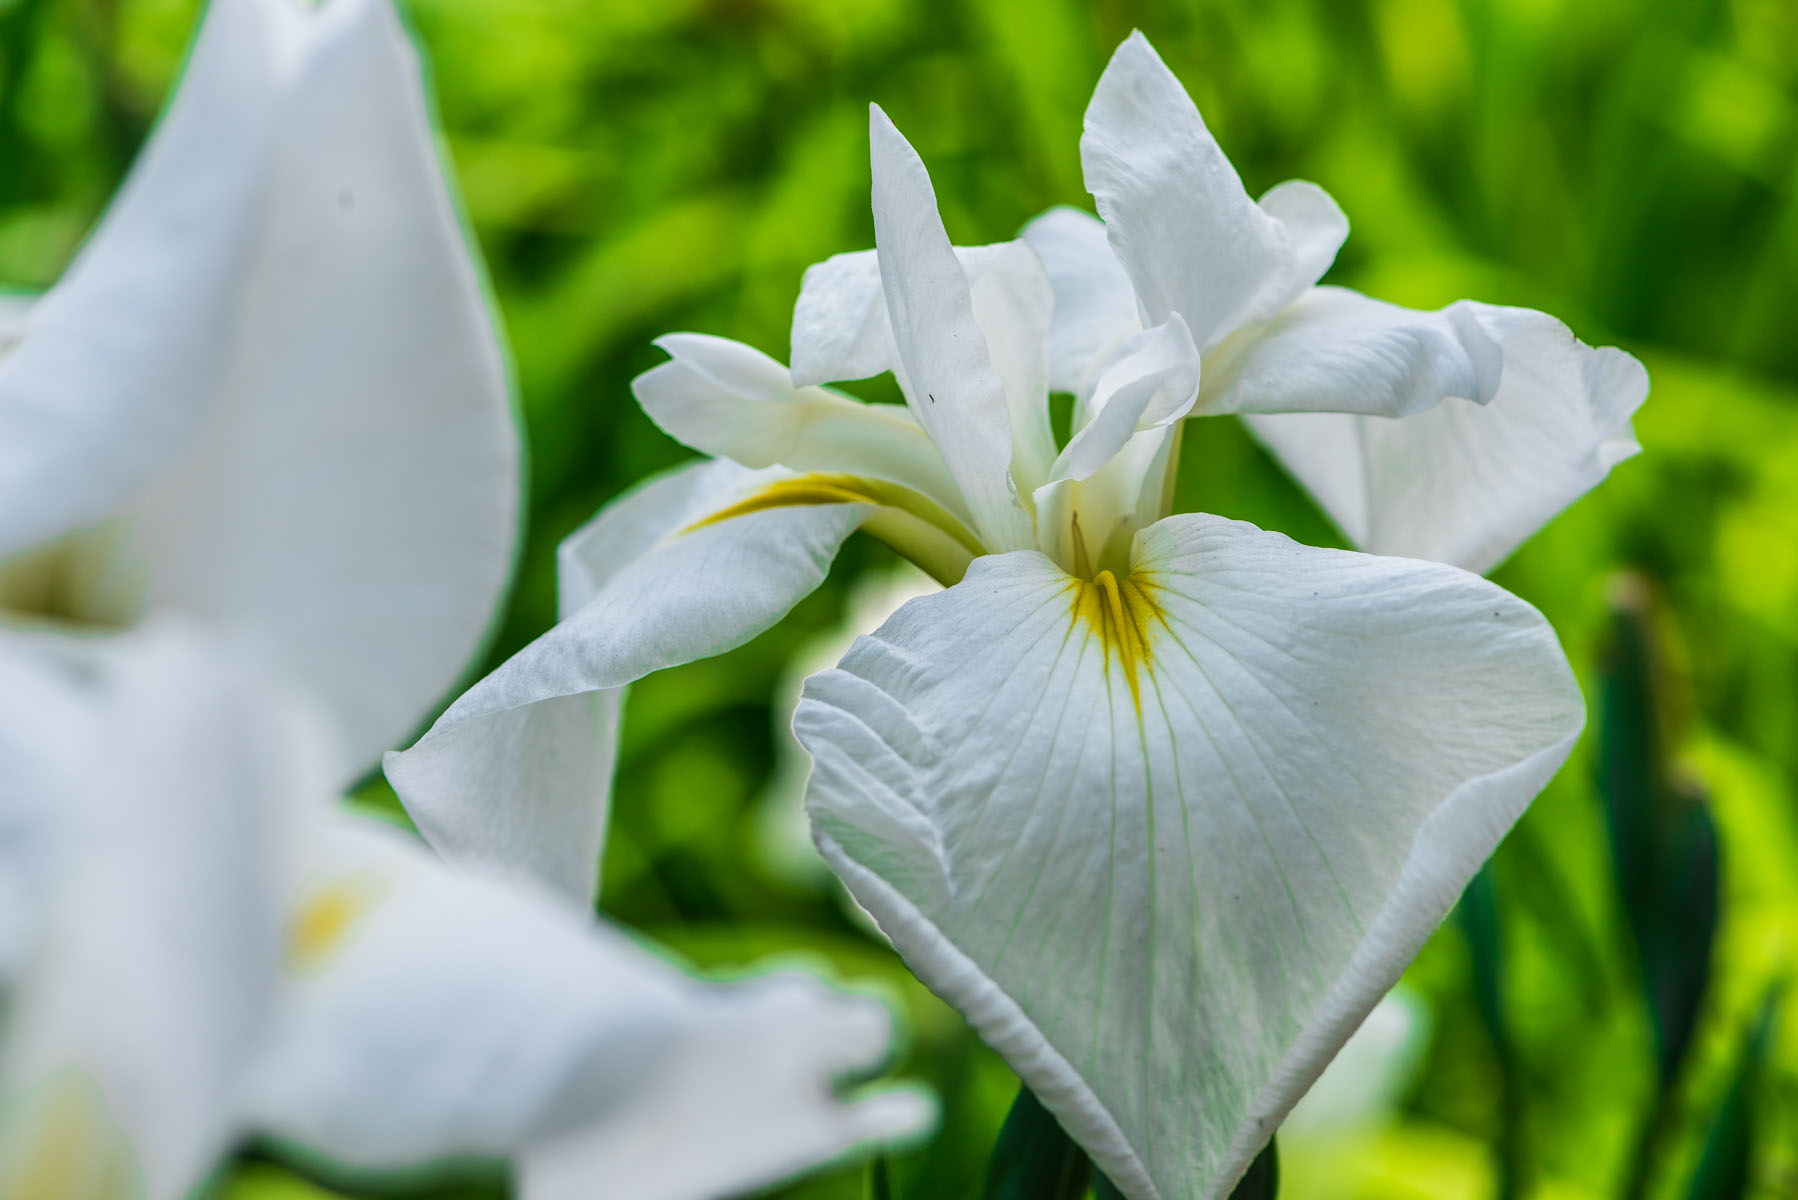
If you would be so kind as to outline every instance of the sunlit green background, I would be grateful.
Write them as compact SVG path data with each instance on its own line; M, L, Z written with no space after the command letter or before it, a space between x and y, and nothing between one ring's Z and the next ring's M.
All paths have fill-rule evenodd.
M1676 778L1705 795L1721 841L1721 919L1693 1054L1665 1101L1646 1196L1798 1197L1798 1021L1777 1022L1760 1050L1748 1038L1764 998L1798 960L1798 2L1789 0L1205 0L1180 5L1057 0L412 0L404 6L429 59L446 148L509 335L530 447L529 529L517 588L491 656L495 663L552 621L554 544L623 487L685 456L638 412L627 384L660 357L649 340L678 328L731 335L784 357L791 306L807 263L870 243L865 104L879 100L927 159L956 241L999 241L1051 203L1084 203L1077 150L1082 107L1111 47L1140 26L1187 84L1253 192L1295 175L1321 182L1349 213L1354 231L1330 279L1402 303L1432 307L1466 296L1551 310L1589 341L1622 344L1647 361L1654 387L1637 427L1645 452L1528 545L1496 577L1551 616L1596 703L1617 572L1631 566L1667 601L1657 620ZM1408 976L1434 1031L1392 1122L1329 1138L1287 1139L1289 1198L1620 1197L1657 1090L1650 1019L1605 827L1592 735ZM797 951L885 989L910 1017L906 1071L940 1090L946 1114L937 1139L893 1158L901 1198L973 1198L1016 1080L853 919L777 818L797 801L772 776L794 659L843 620L853 591L894 564L882 547L854 542L831 581L778 629L734 654L650 679L632 692L602 906L707 967ZM175 76L195 14L194 0L0 0L0 283L40 287L55 279L125 168ZM1232 422L1203 421L1188 432L1185 503L1331 544L1335 533ZM259 1147L225 1189L232 1198L498 1194L492 1176L439 1186L295 1176ZM777 1193L820 1200L863 1196L866 1172L845 1168ZM1675 918L1703 898L1661 881Z

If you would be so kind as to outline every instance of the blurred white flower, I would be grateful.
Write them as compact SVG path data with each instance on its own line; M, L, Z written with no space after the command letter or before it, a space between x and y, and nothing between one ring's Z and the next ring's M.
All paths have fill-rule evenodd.
M333 793L420 717L476 647L505 583L516 523L518 453L499 346L438 162L411 49L387 0L212 0L175 99L114 205L64 279L40 300L0 302L0 1144L0 1195L103 1200L185 1196L240 1132L259 1128L354 1166L389 1167L466 1153L515 1157L526 1196L561 1200L613 1189L641 1198L697 1199L755 1186L874 1138L906 1135L928 1119L928 1105L910 1092L839 1101L838 1077L876 1066L891 1038L880 1006L786 975L723 988L701 984L527 883L450 870L397 833L336 811Z
M915 1134L931 1117L925 1097L893 1090L850 1102L834 1094L843 1076L879 1066L892 1036L884 1008L790 972L729 985L704 985L528 882L450 869L404 835L331 804L328 723L189 629L154 628L120 638L97 665L15 648L0 653L0 746L10 767L0 794L0 892L18 900L5 931L7 1021L0 1035L0 1196L158 1200L185 1195L238 1133L257 1128L354 1167L390 1168L471 1155L514 1157L526 1200L586 1200L596 1186L641 1200L701 1200L758 1186L870 1142Z
M955 250L943 229L924 164L878 108L870 118L876 250L834 257L808 272L794 318L792 371L748 346L689 333L661 339L672 360L638 378L636 394L652 420L713 460L671 473L616 501L562 547L562 622L458 700L387 772L426 836L450 857L533 871L584 903L593 890L621 687L651 671L726 650L770 626L817 584L849 533L865 528L948 586L912 602L807 685L794 728L815 762L807 793L819 849L920 977L965 1014L1124 1193L1138 1200L1222 1196L1435 928L1472 874L1567 755L1584 722L1583 701L1552 630L1532 607L1456 565L1307 548L1242 523L1171 510L1183 418L1232 410L1371 422L1358 445L1399 448L1365 459L1365 530L1332 508L1363 544L1486 565L1609 467L1645 381L1633 358L1581 346L1552 317L1467 304L1423 315L1314 287L1347 227L1321 190L1289 183L1253 203L1177 82L1138 36L1113 57L1087 114L1087 178L1111 224L1053 213L1016 243ZM888 371L897 375L905 407L863 404L821 384ZM1076 391L1071 438L1058 447L1049 427L1049 387ZM1403 432L1442 433L1462 459Z
M212 0L171 104L111 207L62 280L27 310L13 297L0 310L0 630L64 640L133 626L152 614L182 614L246 640L329 705L344 740L339 777L351 778L416 724L466 664L486 630L509 571L517 520L519 452L497 336L437 158L413 52L387 0Z

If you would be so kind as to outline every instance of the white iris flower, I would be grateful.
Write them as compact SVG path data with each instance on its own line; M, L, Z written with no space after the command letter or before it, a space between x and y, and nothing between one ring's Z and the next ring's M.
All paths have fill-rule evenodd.
M1534 608L1477 576L1631 450L1626 420L1646 391L1641 366L1620 351L1587 348L1545 315L1468 303L1417 313L1315 284L1347 230L1319 188L1292 182L1252 202L1177 82L1139 36L1120 48L1095 93L1082 150L1104 220L1053 211L1014 243L955 250L944 232L922 161L877 108L871 122L875 251L836 257L808 272L794 320L792 370L741 344L686 333L661 340L672 360L637 380L637 398L661 428L713 459L658 479L614 503L562 546L562 622L461 698L388 772L426 835L449 856L521 866L584 899L594 886L620 688L651 671L729 649L768 627L817 584L848 534L865 528L939 578L947 590L911 602L806 687L795 730L816 761L807 797L821 851L924 982L960 1008L1128 1196L1141 1200L1224 1195L1292 1105L1399 974L1579 736L1584 704L1554 633ZM1308 548L1240 522L1170 510L1183 418L1243 412L1362 546L1450 562ZM905 407L866 405L820 384L889 370L899 378ZM1046 401L1051 386L1076 392L1072 438L1057 446Z

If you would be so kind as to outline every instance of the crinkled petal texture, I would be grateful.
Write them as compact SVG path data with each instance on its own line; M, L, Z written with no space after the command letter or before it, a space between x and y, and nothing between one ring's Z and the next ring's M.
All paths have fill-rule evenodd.
M348 736L343 771L354 772L407 731L455 676L484 633L509 568L517 518L518 447L495 330L437 158L413 52L387 0L339 0L310 11L287 0L214 0L170 111L117 201L65 279L33 308L24 338L0 364L0 555L106 520L121 564L81 616L122 622L148 610L173 610L260 634L285 655L287 669L330 702Z
M1346 292L1320 288L1280 317L1256 343L1219 349L1233 358L1219 369L1219 407L1243 410L1250 428L1356 544L1374 553L1428 558L1487 572L1557 513L1604 479L1613 465L1639 452L1629 421L1647 394L1648 378L1640 362L1620 349L1587 347L1555 318L1533 311L1462 302L1441 313L1412 313Z
M396 831L345 819L319 840L297 905L284 1009L250 1076L249 1107L255 1126L344 1163L375 1168L410 1165L453 1156L516 1156L525 1170L523 1195L544 1200L580 1200L598 1193L689 1200L750 1188L872 1140L915 1134L929 1111L910 1093L845 1104L833 1092L841 1076L880 1065L892 1036L884 1008L801 977L775 976L736 986L703 985L533 885L477 870L453 870Z
M1137 1200L1223 1196L1300 1094L1408 963L1482 861L1567 755L1584 721L1581 697L1552 631L1533 608L1477 577L1443 565L1310 548L1219 517L1177 516L1139 533L1130 575L1083 583L1031 552L981 559L957 587L913 602L806 687L795 729L816 762L807 798L820 848L923 980L965 1012L1119 1186Z
M7 742L0 772L0 812L10 831L36 826L28 860L16 843L0 861L0 872L29 874L34 920L12 973L0 1075L0 1195L101 1200L175 1200L196 1186L236 1131L242 1066L264 1027L276 984L288 850L301 807L328 794L328 738L313 712L270 692L241 665L245 655L209 653L190 632L160 628L91 647L79 656L13 636L0 647L0 737Z
M876 508L842 487L778 469L752 471L732 462L718 461L680 468L613 503L562 547L563 620L461 696L411 749L386 756L386 772L424 836L450 860L494 862L544 880L585 907L595 892L617 729L619 688L651 672L723 652L769 628L821 582L842 543Z

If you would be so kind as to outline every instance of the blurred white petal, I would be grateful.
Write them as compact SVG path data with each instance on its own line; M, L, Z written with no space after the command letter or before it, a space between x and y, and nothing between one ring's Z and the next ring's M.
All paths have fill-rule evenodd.
M478 870L454 871L391 829L345 819L318 844L302 899L284 1006L270 1045L254 1064L249 1108L255 1126L353 1167L396 1167L461 1156L518 1156L527 1196L581 1198L602 1190L638 1200L688 1200L737 1191L816 1164L867 1140L915 1134L928 1117L928 1107L890 1114L835 1099L834 1084L843 1074L878 1066L888 1052L890 1030L883 1009L801 977L775 976L728 987L701 984L542 890Z
M275 985L286 877L284 860L306 805L323 801L334 751L310 712L267 691L238 655L214 652L189 632L161 629L114 640L84 664L38 655L9 638L0 649L7 737L35 727L40 734L24 760L8 757L0 793L26 786L55 817L46 837L48 870L31 947L15 969L0 1077L0 1192L8 1196L135 1196L156 1200L187 1195L235 1133L242 1065L260 1035Z
M216 0L169 112L114 206L66 278L32 310L28 334L0 363L0 555L105 521L115 569L108 578L134 593L107 606L106 616L127 623L146 611L175 611L262 637L292 674L329 701L347 734L342 773L351 775L412 727L463 666L484 634L510 565L517 516L518 450L495 332L437 157L412 49L386 0L339 0L312 10L276 0Z

